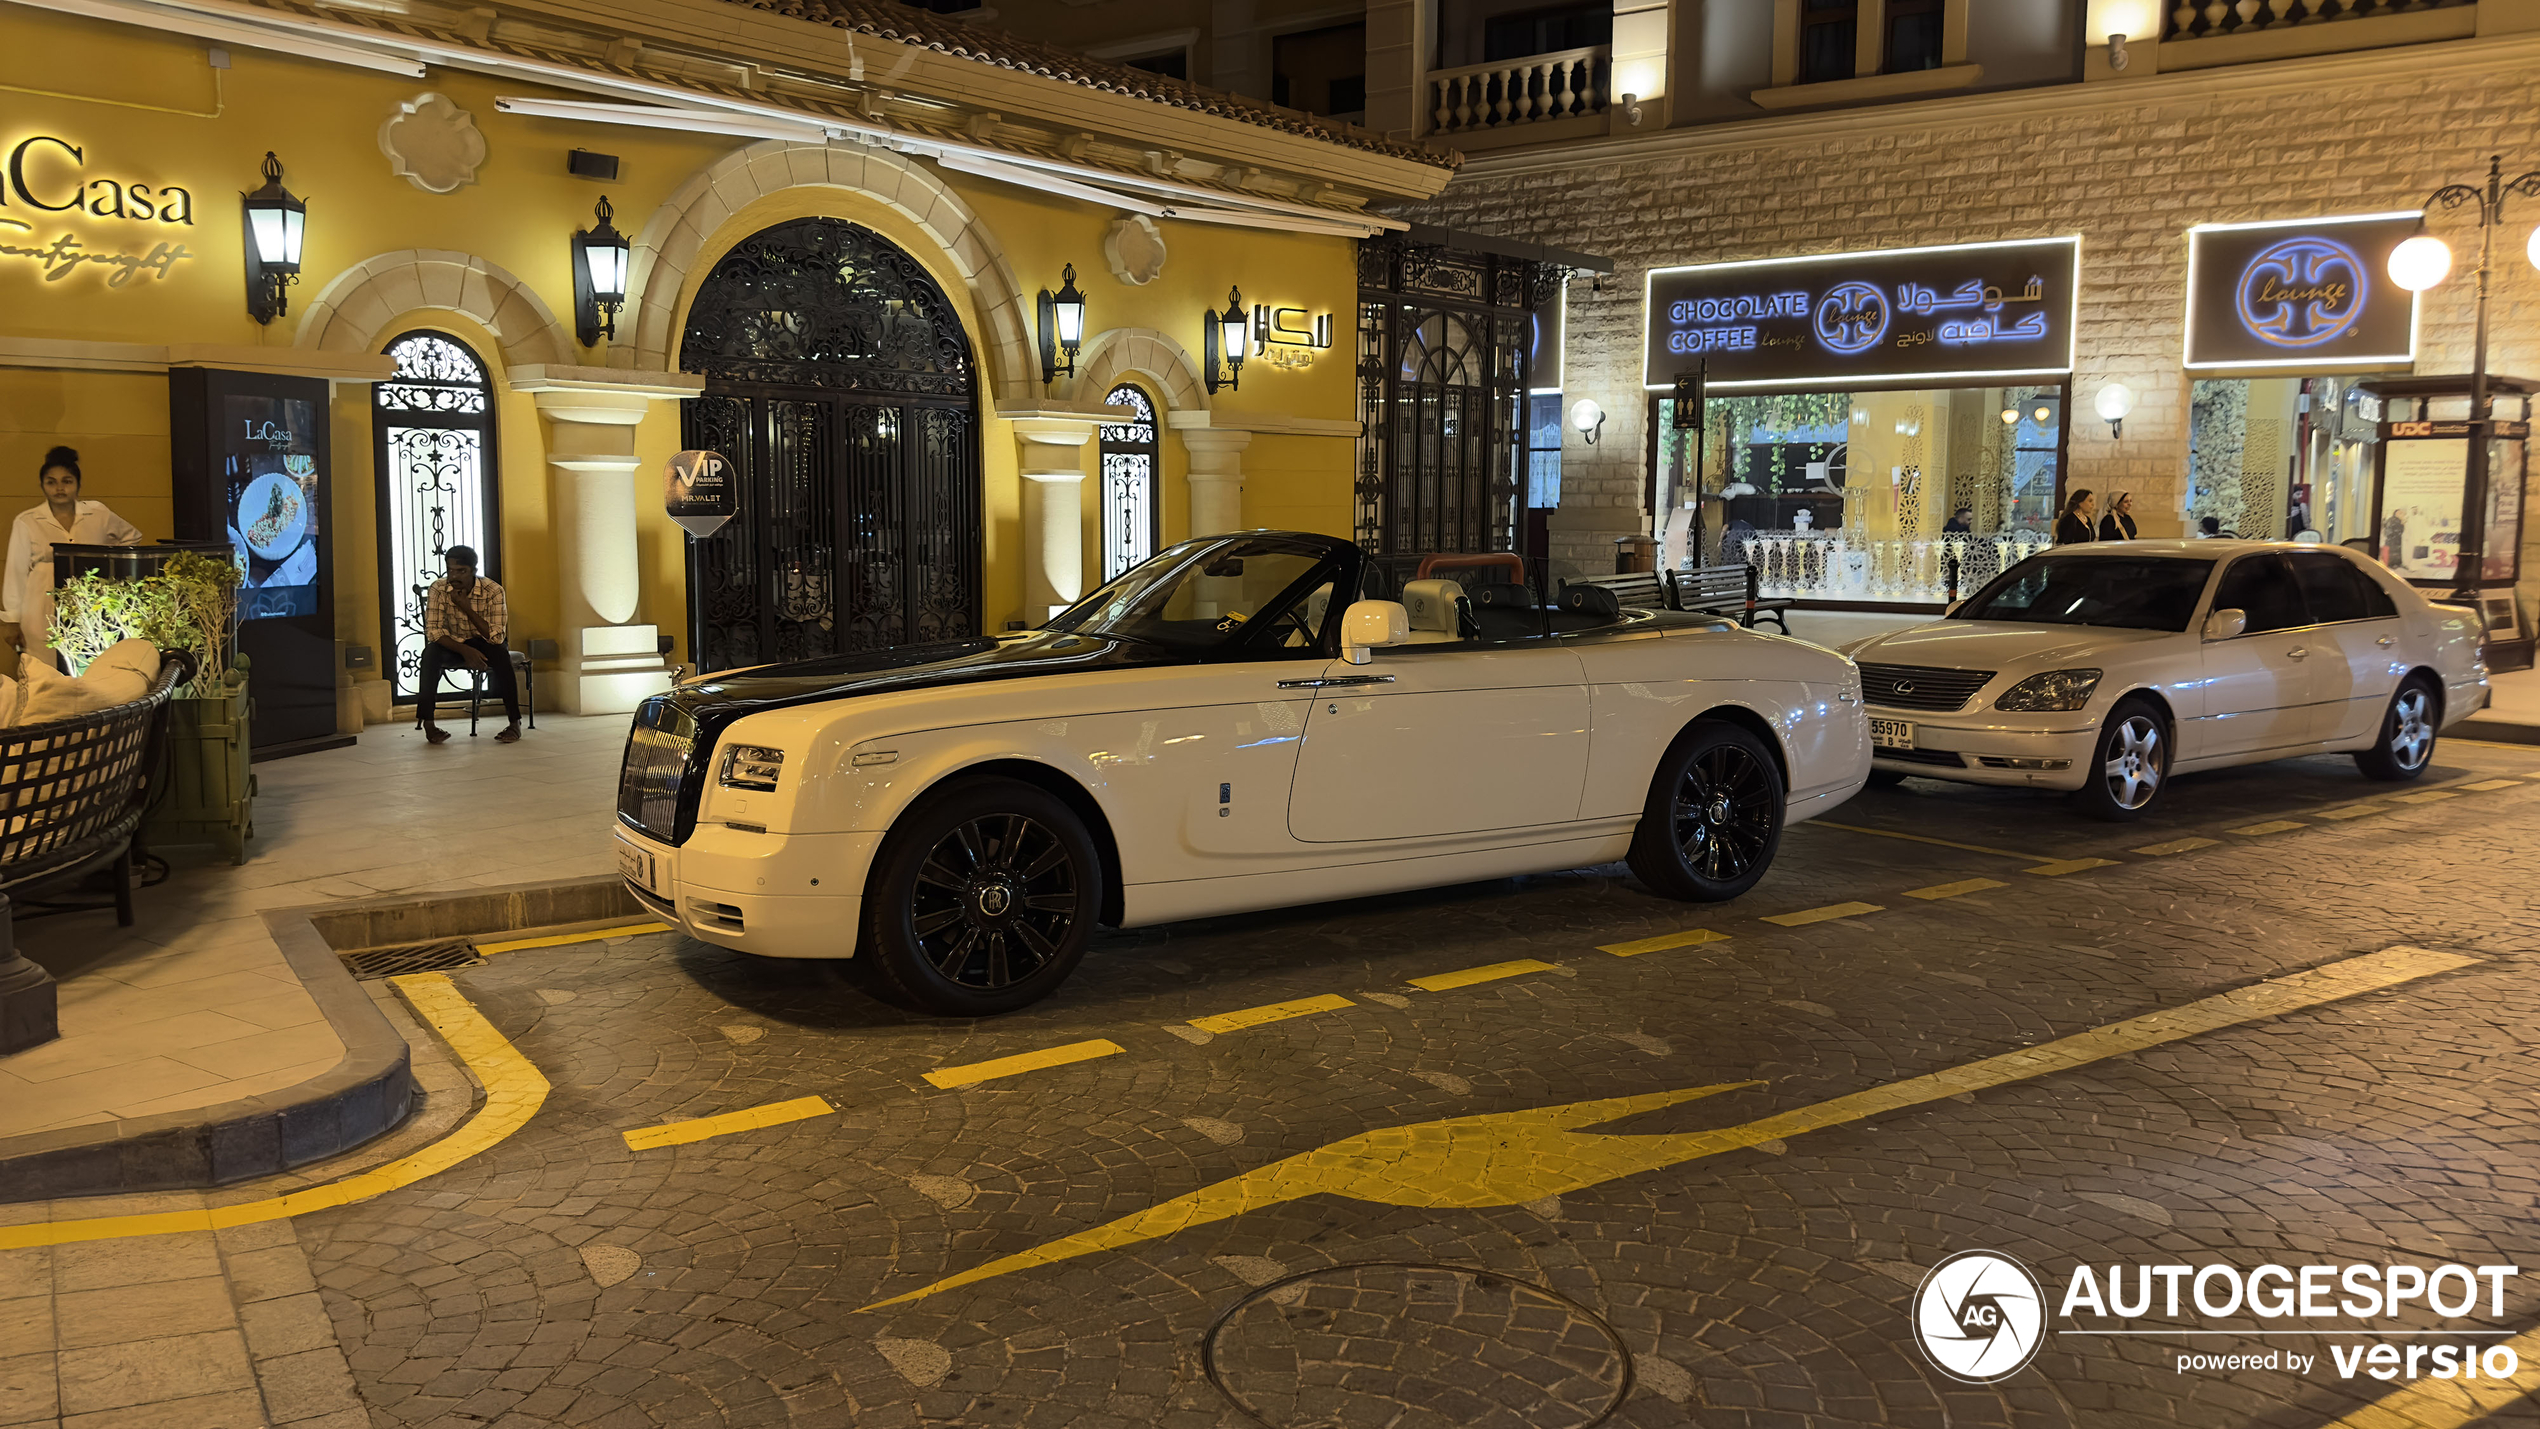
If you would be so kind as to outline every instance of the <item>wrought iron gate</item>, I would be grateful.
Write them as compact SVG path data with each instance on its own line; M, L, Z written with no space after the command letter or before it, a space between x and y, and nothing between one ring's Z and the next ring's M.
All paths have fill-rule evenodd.
M1386 553L1519 550L1527 455L1524 424L1529 327L1534 311L1551 297L1563 270L1556 265L1393 235L1366 241L1360 248L1359 386L1362 433L1356 488L1356 540L1368 550Z
M980 629L980 441L971 348L946 297L913 259L868 229L834 219L810 218L779 225L744 240L709 273L693 305L681 348L682 368L707 377L706 395L683 404L683 445L722 452L734 465L740 514L713 537L690 543L690 647L701 671L976 635Z

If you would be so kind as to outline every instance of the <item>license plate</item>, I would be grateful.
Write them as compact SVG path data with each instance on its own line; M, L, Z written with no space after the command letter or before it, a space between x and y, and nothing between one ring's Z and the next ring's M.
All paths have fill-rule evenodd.
M1872 718L1869 722L1871 738L1874 748L1911 749L1915 748L1912 721Z
M649 892L658 892L654 879L654 858L650 852L621 843L618 849L618 858L621 874Z

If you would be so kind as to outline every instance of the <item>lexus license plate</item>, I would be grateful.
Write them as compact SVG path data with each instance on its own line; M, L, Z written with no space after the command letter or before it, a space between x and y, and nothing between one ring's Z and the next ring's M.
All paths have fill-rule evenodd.
M622 876L649 892L659 893L654 878L654 858L650 852L621 842L618 849L618 859Z
M1873 718L1869 720L1871 738L1874 748L1914 749L1914 727L1911 721Z

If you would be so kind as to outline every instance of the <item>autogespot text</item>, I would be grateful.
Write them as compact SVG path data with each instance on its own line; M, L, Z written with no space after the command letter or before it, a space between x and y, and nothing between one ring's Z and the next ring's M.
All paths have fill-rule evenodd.
M2512 1378L2520 1364L2513 1348L2491 1341L2504 1335L2506 1283L2520 1274L2514 1265L2261 1265L2246 1271L2227 1264L2154 1264L2075 1267L2057 1313L2064 1335L2191 1334L2226 1341L2232 1333L2307 1338L2309 1346L2181 1350L2176 1356L2176 1372L2270 1371L2311 1374L2324 1358L2337 1377L2387 1380ZM2266 1322L2330 1320L2335 1326L2296 1329L2276 1323L2221 1328L2210 1323L2244 1317ZM2441 1323L2401 1323L2407 1314Z

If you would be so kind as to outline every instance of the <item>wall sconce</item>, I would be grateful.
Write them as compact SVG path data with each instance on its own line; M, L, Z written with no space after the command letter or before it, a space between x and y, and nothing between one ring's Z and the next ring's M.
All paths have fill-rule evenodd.
M1999 414L2001 420L2005 426L2015 426L2021 418L2021 413L2015 405L2007 405Z
M2130 62L2130 56L2125 47L2126 34L2121 33L2111 33L2108 37L2108 64L2111 71L2122 72L2127 68Z
M1643 111L1636 94L1627 93L1621 96L1618 108L1629 126L1638 127L1643 119Z
M282 166L270 150L261 165L265 184L255 192L241 194L246 235L245 254L248 311L259 324L268 324L287 312L285 289L299 278L305 224L305 204L281 186Z
M589 348L605 337L614 338L614 319L625 301L630 264L630 244L612 225L613 208L604 194L595 207L596 226L589 231L577 231L573 239L576 331L580 344Z
M1074 375L1085 332L1086 298L1074 285L1074 269L1070 262L1063 267L1061 289L1054 295L1045 287L1038 294L1040 356L1045 387L1059 374Z
M2121 439L2123 418L2134 408L2137 395L2126 385L2120 382L2112 382L2102 387L2095 396L2095 407L2098 415L2109 423L2112 439Z
M1223 313L1204 310L1204 386L1211 395L1222 389L1238 389L1240 370L1244 362L1249 335L1249 317L1238 288L1230 288L1230 301Z
M2032 420L2041 427L2053 425L2055 416L2053 406L2041 402L2031 413Z
M1573 404L1569 414L1572 426L1579 432L1585 444L1592 445L1597 443L1606 414L1594 400L1583 397Z

